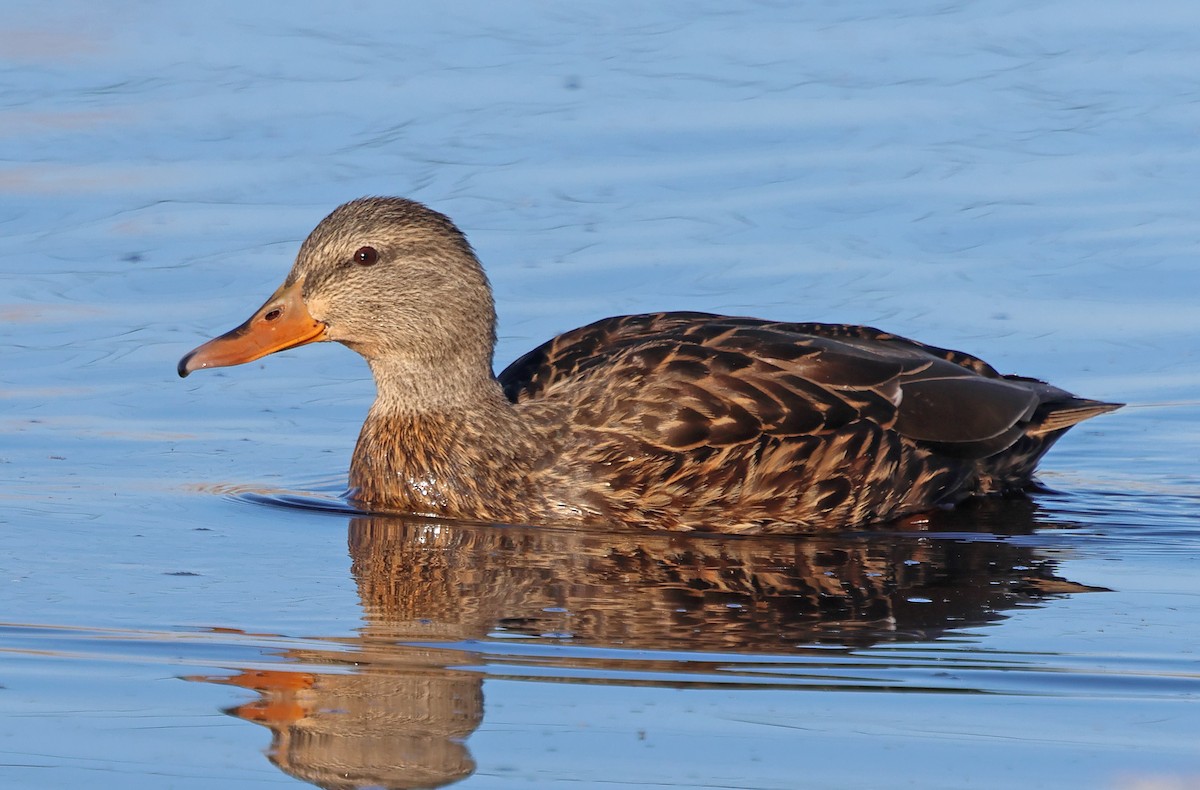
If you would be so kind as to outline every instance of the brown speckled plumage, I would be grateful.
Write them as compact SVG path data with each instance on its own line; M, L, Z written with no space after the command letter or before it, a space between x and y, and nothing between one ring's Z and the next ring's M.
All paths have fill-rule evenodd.
M609 318L558 336L516 361L497 377L492 374L495 314L487 279L461 233L443 216L415 202L393 198L367 198L341 206L323 221L304 244L285 286L295 285L324 338L343 342L368 358L379 390L354 452L350 480L356 502L374 512L398 511L488 521L768 532L858 525L903 517L969 497L1026 486L1041 455L1073 424L1118 406L1079 398L1038 380L1001 375L977 358L858 326L773 322L696 313L662 313ZM355 255L368 247L379 255L370 265L356 265ZM204 366L187 356L180 373Z

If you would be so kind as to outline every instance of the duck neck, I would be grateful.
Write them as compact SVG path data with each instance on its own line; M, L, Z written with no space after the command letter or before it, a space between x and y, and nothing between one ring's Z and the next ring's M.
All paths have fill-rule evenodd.
M379 393L364 423L351 463L350 482L357 500L368 509L483 520L505 502L534 495L528 488L528 473L538 457L539 444L533 431L509 401L485 364L451 372L440 367L435 381L426 370L410 370L395 361L385 363L371 362Z
M367 359L376 383L377 396L370 413L384 415L419 415L477 411L512 410L492 372L489 360L442 359L434 360L387 358L388 359Z

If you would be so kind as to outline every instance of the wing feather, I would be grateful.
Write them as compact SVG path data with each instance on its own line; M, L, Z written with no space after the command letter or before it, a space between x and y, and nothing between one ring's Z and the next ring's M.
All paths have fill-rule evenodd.
M510 400L520 403L539 398L573 403L587 425L634 430L638 441L667 453L745 445L752 452L763 437L782 439L829 435L861 420L932 450L956 458L984 458L1012 445L1039 419L1067 425L1070 417L1053 421L1055 398L1073 401L1075 410L1088 403L1035 380L1001 376L983 361L963 353L930 346L866 327L771 322L694 313L662 313L609 318L558 336L515 361L499 377Z

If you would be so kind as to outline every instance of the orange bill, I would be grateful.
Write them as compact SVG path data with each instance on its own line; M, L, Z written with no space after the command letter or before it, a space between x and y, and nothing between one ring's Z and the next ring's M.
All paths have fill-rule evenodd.
M240 326L199 346L181 359L177 369L182 378L198 369L236 365L252 361L272 353L312 342L326 339L326 326L312 317L305 306L302 296L302 279L289 286L281 286L252 317Z

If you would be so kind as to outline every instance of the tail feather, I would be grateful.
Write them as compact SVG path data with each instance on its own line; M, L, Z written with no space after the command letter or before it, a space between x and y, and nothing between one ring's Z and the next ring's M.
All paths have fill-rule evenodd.
M1036 436L1043 435L1067 429L1076 424L1090 418L1119 409L1126 404L1105 402L1083 399L1074 399L1064 404L1053 403L1044 405L1044 412L1038 415L1033 424L1026 431L1027 435Z

